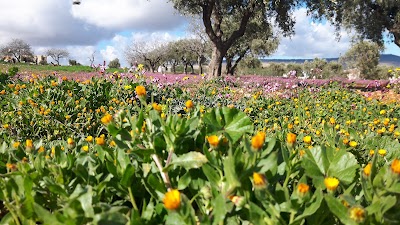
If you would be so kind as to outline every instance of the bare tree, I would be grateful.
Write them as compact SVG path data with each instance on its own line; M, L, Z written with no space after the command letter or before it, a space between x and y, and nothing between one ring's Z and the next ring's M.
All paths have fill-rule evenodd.
M166 45L162 43L155 41L151 41L149 42L136 42L132 43L132 45L128 47L125 53L126 54L126 58L132 63L133 62L137 62L142 63L153 72L157 71L156 70L161 64L164 60L166 55Z
M17 62L21 62L23 58L33 58L33 52L30 45L24 41L20 39L14 39L0 49L2 55L7 56L14 57Z
M96 51L93 51L90 57L89 58L91 68L92 67L94 67L95 55Z
M69 52L67 50L63 49L51 48L46 51L46 55L51 57L55 62L56 60L57 65L60 65L60 59L65 58L67 58L69 56Z
M194 38L190 39L191 44L189 46L190 51L192 51L197 57L197 63L199 67L201 75L203 72L203 64L210 58L212 50L212 46L209 38L205 31L202 20L199 16L194 15L189 22L189 27L188 25L187 32Z

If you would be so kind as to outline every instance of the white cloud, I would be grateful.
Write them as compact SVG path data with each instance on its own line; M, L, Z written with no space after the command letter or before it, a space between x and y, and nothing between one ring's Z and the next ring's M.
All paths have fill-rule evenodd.
M146 30L167 30L182 24L182 17L175 12L171 3L165 0L113 0L112 2L108 0L82 0L82 4L77 7L73 7L71 10L73 16L86 22L86 23L94 25L98 27L108 28Z
M271 57L294 57L298 58L333 57L337 57L346 52L350 46L351 42L351 36L348 32L340 31L340 41L338 42L335 32L335 28L328 23L317 23L312 21L306 14L306 9L300 9L294 12L294 15L296 19L295 30L295 35L290 38L283 38L277 52Z

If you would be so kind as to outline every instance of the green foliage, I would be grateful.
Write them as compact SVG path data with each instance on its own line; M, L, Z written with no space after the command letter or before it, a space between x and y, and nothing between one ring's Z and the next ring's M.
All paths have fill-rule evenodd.
M139 73L135 79L106 79L94 78L88 81L59 80L54 77L33 78L29 81L16 80L1 86L0 111L0 198L1 224L8 224L269 224L399 224L400 173L396 163L400 158L399 104L368 99L355 92L333 85L327 85L317 91L306 88L297 88L290 97L262 93L261 88L252 90L226 81L215 80L186 86L174 85L159 88L157 84L147 83ZM339 183L335 190L327 190L326 177L336 178ZM134 90L139 84L145 87L147 95L137 98ZM294 143L287 143L287 133L297 134ZM166 198L172 189L180 196L175 199ZM192 108L184 104L189 99L195 104ZM217 137L216 141L210 141L210 137ZM370 170L365 169L370 162Z
M364 41L360 41L362 42L357 43L352 46L348 52L340 58L340 62L345 65L346 68L355 68L359 69L363 77L367 79L376 79L377 65L378 67L381 48L377 44L370 42Z
M108 65L109 68L120 68L121 65L118 58L115 59L110 61Z
M249 68L253 69L257 68L261 68L262 64L260 60L257 58L249 56L249 57L244 58L244 60L239 63L239 68L243 69L245 68Z
M70 66L77 66L81 64L76 61L77 60L72 59L69 59L68 61Z

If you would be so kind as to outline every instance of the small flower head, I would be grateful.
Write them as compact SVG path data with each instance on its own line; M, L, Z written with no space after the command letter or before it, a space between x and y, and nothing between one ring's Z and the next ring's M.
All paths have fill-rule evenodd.
M264 174L254 172L253 175L253 182L255 187L258 188L265 188L267 184L267 182L265 176L266 175L262 175Z
M207 140L211 146L215 148L218 147L219 143L219 139L218 136L214 135L210 136L209 137L208 135Z
M264 132L258 132L253 138L252 136L251 143L251 144L254 150L260 150L264 144L265 140L265 136L266 136Z
M153 109L159 112L162 112L162 106L161 105L154 102L153 104L152 102L152 105Z
M308 185L304 183L300 183L299 185L298 183L297 190L300 196L303 196L309 192L309 187L310 189L309 185Z
M26 150L28 150L28 151L33 149L33 141L31 139L27 139L26 142Z
M349 144L349 146L354 148L357 147L358 143L355 141L350 141Z
M370 163L369 163L364 167L363 172L364 176L369 177L371 173L372 164Z
M179 208L181 203L181 200L180 193L178 190L174 189L169 191L165 194L163 201L165 208L171 210L175 210Z
M113 120L113 116L107 113L108 114L104 115L101 119L101 121L104 125L108 125Z
M311 136L306 136L303 138L303 142L306 144L310 145L312 141L312 140Z
M71 137L67 139L67 144L70 145L74 145L74 142L75 144L73 137L72 139Z
M328 177L324 179L324 183L326 187L329 191L335 191L337 188L339 184L339 180L336 178L332 177Z
M85 140L88 142L92 142L93 141L93 137L92 136L88 136L88 138L87 136Z
M355 222L360 223L364 222L366 216L366 212L362 207L356 206L349 209L350 218L355 221Z
M400 159L394 159L391 165L391 171L396 174L399 175L400 175Z
M186 101L185 105L187 109L190 109L194 107L194 104L192 100L187 100L189 101Z
M89 146L87 145L83 145L85 146L82 146L81 150L87 152L88 152L89 148Z
M144 86L140 85L138 85L137 87L136 85L135 91L138 96L141 97L146 95L146 88Z
M384 149L380 149L379 148L378 153L380 156L385 156L387 153L388 152Z
M95 140L97 145L104 145L105 144L105 140L103 136L99 136L101 137L96 137Z
M13 143L13 148L18 148L20 146L20 142L18 141Z
M287 143L293 145L296 141L297 135L293 133L288 133L287 136Z

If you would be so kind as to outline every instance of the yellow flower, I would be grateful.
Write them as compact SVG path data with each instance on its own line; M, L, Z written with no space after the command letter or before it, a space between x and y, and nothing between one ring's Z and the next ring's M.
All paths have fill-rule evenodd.
M349 144L350 147L357 147L358 143L355 141L350 141Z
M391 169L393 173L400 175L400 160L398 159L394 159L391 165Z
M115 141L111 141L109 144L110 147L115 147L116 145Z
M252 147L256 150L260 150L264 144L265 140L265 135L267 135L263 132L259 132L253 137L252 137L251 141Z
M207 140L210 144L211 146L215 148L218 147L219 141L218 136L214 135L210 136L209 137L208 135Z
M381 110L380 113L380 115L382 115L386 114L386 110Z
M291 123L288 124L288 129L293 129L293 124Z
M369 163L364 167L363 171L364 175L368 177L371 173L372 164L370 163Z
M126 90L128 90L132 88L132 86L130 85L125 85L124 88Z
M310 187L308 187L310 186L304 183L300 183L297 187L297 189L300 195L302 195L302 196L308 193Z
M13 148L18 148L20 146L20 142L16 141L18 142L14 142L13 144Z
M364 222L366 215L365 215L366 213L364 209L360 207L356 206L354 207L353 207L349 210L350 218L358 223L360 223Z
M297 135L293 133L288 133L287 136L287 143L292 144L294 144L296 141Z
M332 177L328 177L324 179L324 183L326 187L329 191L335 191L337 188L339 184L339 180L336 178Z
M171 210L175 210L179 208L180 206L181 200L180 193L178 190L174 189L169 191L165 194L163 201L165 208Z
M93 141L93 137L92 136L88 136L88 138L87 136L85 140L88 142L92 142Z
M372 156L376 153L375 152L374 150L370 150L369 152L370 156Z
M15 170L16 169L16 165L15 164L7 163L6 162L6 167L11 170Z
M254 186L258 188L265 188L267 183L266 180L265 176L262 174L254 172L253 174L253 178Z
M45 150L44 146L40 146L38 150L38 153L44 152Z
M26 148L27 150L31 150L33 147L33 141L29 139L27 139L26 142Z
M162 110L162 106L161 105L156 103L152 103L152 105L153 109L159 112L163 111Z
M336 123L335 118L331 117L329 121L330 123L330 124L334 125Z
M99 137L96 137L95 140L97 145L104 145L105 144L105 140L103 136Z
M311 136L306 136L303 138L303 142L309 145L311 144L312 140Z
M344 139L343 140L343 144L347 145L349 142L350 141L346 138Z
M81 150L87 152L88 152L89 148L89 146L85 145L86 146L82 146Z
M101 118L101 122L105 125L109 124L113 119L113 116L107 113L106 115Z
M387 151L384 149L379 149L378 152L379 155L384 156L386 155Z
M189 101L186 101L185 105L187 109L190 109L194 107L194 104L192 100L187 100Z
M137 87L136 85L135 91L136 93L139 97L147 95L146 94L146 90L144 86L140 85L138 85Z
M74 143L74 142L73 138L68 138L67 141L68 146L69 145L73 145Z

